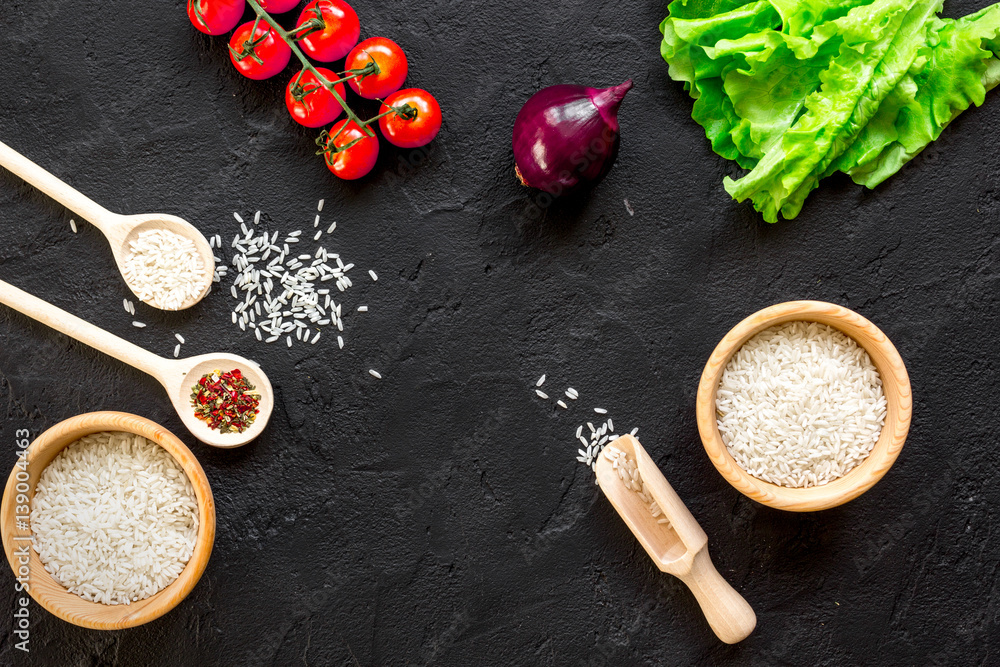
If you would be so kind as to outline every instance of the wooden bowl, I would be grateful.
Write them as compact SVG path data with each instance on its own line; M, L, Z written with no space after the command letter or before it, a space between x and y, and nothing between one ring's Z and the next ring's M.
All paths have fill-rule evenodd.
M720 341L704 368L697 395L697 422L702 442L712 462L725 479L744 495L771 507L792 511L813 511L835 507L856 498L877 483L894 463L905 442L912 415L911 387L905 366L896 349L883 332L861 315L838 305L815 301L795 301L775 305L760 311L743 320ZM791 321L806 321L822 323L840 330L866 350L881 376L887 407L885 422L878 440L867 458L843 477L821 486L804 488L791 488L768 483L753 476L740 467L727 450L717 425L716 394L723 371L731 358L749 339L767 328Z
M28 448L26 472L17 464L9 477L0 506L0 525L4 550L16 577L24 574L23 557L14 552L28 545L30 552L27 564L28 592L40 605L61 619L82 627L103 630L113 630L134 627L156 619L174 608L188 595L204 572L214 544L216 524L214 499L206 475L194 455L176 436L150 420L134 415L118 412L94 412L73 417L57 424L40 435ZM41 473L60 451L84 436L102 431L122 431L139 435L157 443L169 452L185 471L192 484L199 508L199 530L193 554L177 579L153 596L127 605L107 605L88 601L64 588L46 570L31 545L31 527L17 527L16 520L25 512L16 512L18 490L16 485L22 484L20 491L32 499Z

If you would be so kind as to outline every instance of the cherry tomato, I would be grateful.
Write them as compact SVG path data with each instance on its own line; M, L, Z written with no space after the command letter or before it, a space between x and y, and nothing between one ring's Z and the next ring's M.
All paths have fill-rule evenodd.
M278 13L283 13L292 10L299 4L299 0L257 0L259 5L266 11L271 14Z
M398 91L387 98L380 109L380 114L391 112L379 119L379 124L383 134L391 144L404 148L414 148L424 146L434 139L440 130L442 122L442 114L440 106L434 97L422 89L411 88ZM389 112L394 108L400 111Z
M383 98L400 89L407 75L408 63L404 52L394 41L383 37L373 37L363 41L352 50L346 59L345 68L349 70L361 70L374 61L380 71L376 74L369 74L351 79L348 84L362 97L369 99Z
M357 44L360 34L360 26L358 16L351 6L342 0L311 0L298 19L297 28L312 20L323 24L313 30L304 32L305 36L299 40L299 44L306 54L318 61L329 62L341 59Z
M327 149L324 153L324 158L329 170L342 179L351 180L361 178L370 172L374 166L378 157L379 143L376 136L368 137L357 124L347 119L343 119L335 124L330 131L330 138L327 142ZM341 148L340 152L332 152L331 148Z
M194 26L203 33L211 35L217 35L226 33L233 29L239 22L244 12L245 0L187 0L187 13Z
M294 76L286 88L285 100L287 108L295 121L302 125L313 128L327 125L337 119L344 110L327 88L321 85L313 73L307 70ZM336 81L339 77L329 69L317 67L317 71L329 81ZM343 83L336 83L334 88L343 100L346 96L346 89Z
M246 77L257 80L267 79L281 72L288 65L291 55L291 48L263 21L258 22L257 29L253 31L254 22L250 21L241 25L232 36L229 46L230 58L237 70Z

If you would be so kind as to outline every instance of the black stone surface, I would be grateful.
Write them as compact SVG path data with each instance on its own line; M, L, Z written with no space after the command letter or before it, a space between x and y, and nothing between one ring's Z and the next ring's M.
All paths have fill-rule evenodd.
M338 182L313 155L315 132L294 126L282 105L285 77L260 84L240 78L228 63L225 38L207 38L189 26L182 1L0 0L0 138L116 212L173 212L228 240L238 228L231 213L262 210L269 229L311 229L317 199L327 199L322 223L339 222L329 246L359 266L346 298L346 349L328 332L315 347L264 346L231 324L228 283L191 311L171 315L138 305L139 331L121 308L127 292L101 234L85 223L72 235L67 211L7 173L0 174L0 277L162 355L172 353L175 331L186 336L185 355L225 349L260 361L278 391L273 423L258 441L238 451L213 451L187 434L156 381L0 306L1 460L13 464L15 428L40 432L78 413L112 408L148 416L183 437L205 466L218 504L218 536L208 570L189 598L165 617L133 631L94 632L63 623L32 603L30 656L12 647L13 576L0 567L0 663L43 665L861 665L1000 665L1000 551L996 392L1000 239L997 229L1000 99L961 115L937 142L874 193L837 177L824 182L796 221L771 225L725 195L720 180L736 168L711 152L681 87L670 80L657 49L664 2L357 2L363 33L396 39L411 57L409 84L433 91L445 110L445 127L417 168L401 167L410 154L384 144L376 174L358 183ZM894 469L866 495L838 509L802 515L771 510L742 497L715 472L699 444L693 401L701 368L718 340L741 318L769 304L799 298L830 300L860 311L887 332L907 362L916 395L912 433ZM706 530L715 564L759 614L757 632L736 647L719 643L681 582L658 572L575 458L573 433L597 405L608 409L620 431L638 425L643 443ZM571 82L606 87L632 76L636 84L622 107L623 144L616 168L589 197L558 202L533 220L532 195L513 179L510 130L519 105L544 85ZM545 371L551 393L572 384L582 395L567 413L534 397L533 382ZM950 15L968 14L984 3L950 3Z

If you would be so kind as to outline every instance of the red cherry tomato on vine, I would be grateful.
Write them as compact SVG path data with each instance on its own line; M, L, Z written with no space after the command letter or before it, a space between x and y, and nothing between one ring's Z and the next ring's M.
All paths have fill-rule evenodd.
M271 14L278 13L283 13L293 9L299 4L299 0L257 0L259 5L266 11Z
M305 30L299 44L305 53L316 60L329 62L341 59L357 44L360 34L360 26L358 16L351 6L342 0L312 0L305 8L297 22L297 30L311 20L317 25L313 31Z
M370 172L374 166L378 157L379 143L376 136L368 137L356 123L348 119L343 119L335 124L330 131L330 138L327 143L327 149L324 153L324 158L329 170L342 179L351 180L361 178ZM340 149L338 153L332 151L336 148Z
M400 89L407 75L408 65L405 53L394 41L383 37L373 37L363 41L352 50L346 59L345 68L352 71L362 70L374 61L380 71L376 74L369 74L349 80L349 85L362 97L369 99L383 98Z
M398 91L387 98L380 109L380 114L391 112L379 119L380 129L388 141L394 145L405 148L414 148L424 146L434 139L440 130L442 122L441 108L434 97L422 89L412 88Z
M314 128L324 126L336 120L344 110L328 89L321 84L312 72L305 70L293 77L286 88L285 99L287 108L295 121L304 126ZM329 81L336 81L339 77L329 69L317 67L316 70ZM346 96L346 89L343 83L336 83L334 88L343 100Z
M251 21L240 26L232 36L229 46L230 58L237 70L246 77L257 80L267 79L281 72L288 65L291 55L291 48L263 21L258 22L256 31L252 30L255 22Z
M229 32L238 24L244 12L245 6L245 0L187 0L187 13L193 25L201 32L211 35L217 35Z

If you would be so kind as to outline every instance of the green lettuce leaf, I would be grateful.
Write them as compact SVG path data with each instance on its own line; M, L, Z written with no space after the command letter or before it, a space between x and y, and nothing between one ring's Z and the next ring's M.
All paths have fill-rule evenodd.
M749 170L740 180L724 179L725 188L739 201L749 198L767 221L796 217L808 195L824 177L838 170L848 173L857 183L873 188L940 135L949 122L970 104L983 104L986 92L1000 82L1000 4L959 20L939 19L941 0L674 0L662 25L661 51L673 79L682 81L695 101L692 117L703 126L714 151Z
M938 20L931 28L932 33L920 60L909 74L905 86L897 86L889 105L884 105L877 123L871 123L864 138L843 156L838 168L849 174L856 183L873 188L895 173L939 135L953 119L972 104L983 105L987 92L1000 83L1000 61L997 57L998 43L990 44L1000 31L1000 7L992 6L974 15L957 20Z

